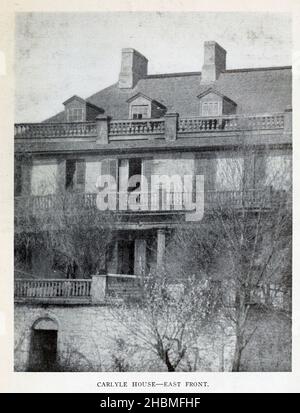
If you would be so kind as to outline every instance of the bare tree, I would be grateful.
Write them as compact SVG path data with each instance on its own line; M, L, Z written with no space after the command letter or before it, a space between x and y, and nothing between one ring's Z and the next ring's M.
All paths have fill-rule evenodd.
M291 258L292 226L290 198L291 194L291 166L288 161L275 167L271 150L260 151L261 160L271 159L271 167L267 174L266 178L258 177L255 189L249 185L249 171L245 164L253 156L257 156L257 152L252 148L242 144L235 151L232 158L221 160L216 183L221 183L222 187L211 193L206 193L205 216L199 224L189 228L180 226L173 235L172 242L169 246L169 257L167 267L171 273L182 277L187 273L193 274L214 284L218 292L223 314L233 324L235 332L235 346L232 364L232 371L240 371L242 354L257 329L255 324L249 329L252 308L254 303L259 303L266 308L280 308L290 317ZM173 260L180 252L181 262Z
M164 363L167 370L171 372L182 368L187 356L194 352L198 345L198 340L204 327L208 324L209 320L217 305L213 291L210 285L204 280L187 277L180 284L168 279L165 274L160 272L151 275L142 281L142 291L141 300L136 302L127 301L118 307L114 304L111 314L114 319L130 336L134 341L134 345L140 350L152 353L157 359Z
M15 210L16 221L15 246L15 268L30 273L30 255L33 248L43 251L52 259L54 268L65 274L67 278L89 277L90 275L105 271L106 260L110 253L110 245L114 237L114 226L118 219L113 211L99 211L95 204L96 194L74 193L63 191L59 191L54 194L24 197L18 199Z

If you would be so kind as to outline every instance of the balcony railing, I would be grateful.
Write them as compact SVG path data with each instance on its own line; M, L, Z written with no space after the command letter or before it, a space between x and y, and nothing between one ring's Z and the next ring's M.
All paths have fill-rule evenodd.
M14 133L16 138L30 138L34 139L39 138L50 138L73 137L92 137L97 135L97 130L95 122L74 122L72 123L33 123L15 124L15 129Z
M223 131L246 130L254 130L277 129L283 129L284 125L284 114L274 114L270 115L242 116L235 115L231 116L209 117L180 118L178 124L178 129L179 133L205 132L214 131Z
M217 132L268 130L280 130L286 128L285 120L286 114L280 113L272 114L246 115L227 115L211 117L185 117L177 119L177 114L163 118L141 119L112 120L108 118L93 122L53 123L31 123L15 124L15 138L39 139L50 138L87 137L94 137L107 143L111 140L129 139L133 139L133 135L137 139L145 139L146 136L163 136L167 139L171 133L172 139L176 139L177 134Z
M164 119L144 119L140 120L114 120L109 123L109 136L130 135L141 135L164 134Z
M272 192L271 187L267 187L264 189L252 189L241 191L207 191L205 194L205 204L206 208L221 207L231 207L240 208L244 207L249 208L270 208L274 199L274 195Z
M21 278L15 279L14 288L14 297L16 302L44 303L55 304L100 304L112 299L122 299L128 300L130 297L135 299L141 297L142 291L142 280L141 276L121 274L106 274L93 276L89 279L74 279L70 280L62 279L29 279Z
M14 289L15 299L20 300L44 301L48 299L52 300L55 299L60 301L65 300L80 302L84 302L89 301L91 294L91 279L81 279L71 280L59 279L16 279L15 282Z
M68 211L80 209L88 210L97 208L97 193L71 193L66 195L61 195L53 194L41 196L21 196L15 198L15 215L31 212L34 214L55 211ZM114 193L116 201L116 210L119 211L166 211L189 210L194 209L185 205L184 200L188 197L192 200L193 194L182 192L161 192L142 192L136 193L118 192Z
M134 193L118 192L116 194L115 211L122 213L143 213L186 212L194 210L197 200L201 201L201 197L194 192L146 192ZM53 213L75 213L79 211L97 210L97 193L75 193L64 196L54 194L42 196L24 196L15 198L15 217ZM245 208L254 209L275 207L278 205L291 204L291 194L283 190L273 190L271 186L260 189L249 189L241 191L206 191L204 195L204 210L208 211L214 208L222 207Z

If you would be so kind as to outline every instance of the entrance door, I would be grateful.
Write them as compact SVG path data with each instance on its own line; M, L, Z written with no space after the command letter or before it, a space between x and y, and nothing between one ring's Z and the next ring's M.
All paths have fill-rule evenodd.
M118 258L119 268L118 272L121 274L125 274L130 275L134 274L134 241L128 240L121 240L118 244L118 253L119 257Z
M57 349L57 330L32 330L30 354L29 366L28 371L55 371L56 367Z

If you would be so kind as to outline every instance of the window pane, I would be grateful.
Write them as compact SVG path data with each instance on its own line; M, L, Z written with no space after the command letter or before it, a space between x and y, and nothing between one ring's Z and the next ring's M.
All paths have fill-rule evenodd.
M215 186L216 190L239 190L242 188L243 166L243 158L218 158L216 165L216 182Z
M203 102L201 105L201 116L218 116L220 115L219 110L219 102Z
M202 103L202 116L208 116L208 107L207 103Z
M55 193L57 184L57 164L55 163L47 164L34 164L32 168L31 181L31 189L32 195L46 195Z
M148 105L133 105L131 109L132 118L135 119L147 118L148 117L149 107Z
M283 189L287 190L290 189L292 182L292 160L291 156L287 155L283 155L279 156L271 156L267 157L266 162L266 182L265 180L266 185L271 185L275 189Z
M83 109L81 108L72 108L68 110L68 118L69 122L78 122L83 121Z

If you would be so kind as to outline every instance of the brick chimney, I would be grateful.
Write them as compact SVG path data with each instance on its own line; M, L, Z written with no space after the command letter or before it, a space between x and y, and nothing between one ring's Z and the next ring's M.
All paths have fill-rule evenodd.
M217 42L213 41L205 41L204 44L204 63L202 68L202 72L201 83L208 83L213 82L218 79L221 72L226 70L226 52Z
M148 60L141 54L137 51L133 49L129 48L124 48L126 49L122 49L122 53L121 70L119 76L119 89L129 89L133 88L139 80L147 75L148 65Z

